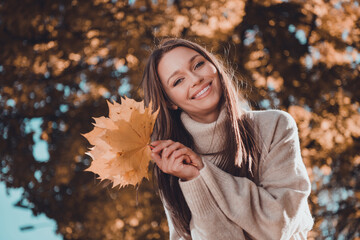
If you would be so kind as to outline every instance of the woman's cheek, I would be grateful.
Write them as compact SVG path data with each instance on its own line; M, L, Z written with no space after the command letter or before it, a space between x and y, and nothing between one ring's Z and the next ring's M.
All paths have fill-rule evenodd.
M211 64L209 66L209 72L213 73L211 74L216 74L217 72L217 70L215 66Z

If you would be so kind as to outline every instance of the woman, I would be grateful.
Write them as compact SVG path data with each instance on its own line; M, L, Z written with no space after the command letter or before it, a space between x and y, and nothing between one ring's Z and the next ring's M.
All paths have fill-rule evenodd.
M169 225L171 239L306 239L307 232L311 229L313 222L307 202L310 191L310 184L305 167L301 158L296 124L289 114L278 110L262 111L245 111L241 106L241 100L234 86L232 77L213 55L197 44L183 39L169 39L164 41L152 52L145 69L142 84L146 103L153 102L154 109L161 108L154 129L152 157L156 164L154 171L160 196L163 202Z

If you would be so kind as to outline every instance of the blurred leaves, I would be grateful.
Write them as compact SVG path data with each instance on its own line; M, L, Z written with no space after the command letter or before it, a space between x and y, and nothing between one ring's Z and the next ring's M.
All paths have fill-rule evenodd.
M90 160L85 154L87 144L80 134L91 131L91 117L107 116L105 99L120 100L120 95L126 95L140 99L142 94L138 87L146 59L157 40L167 36L177 36L195 40L236 67L237 75L246 81L243 91L256 109L279 108L290 112L298 123L302 152L312 183L310 203L315 220L315 226L309 237L319 239L326 237L348 239L359 237L360 203L359 182L360 146L359 66L360 58L360 9L358 0L338 1L223 0L219 1L201 0L154 1L150 0L122 1L110 0L19 1L1 0L0 6L0 179L10 188L23 187L24 193L17 205L31 209L34 214L44 213L58 223L58 231L67 239L166 239L168 235L167 225L160 201L154 193L150 182L142 182L138 194L133 187L117 190L96 181L94 174L82 171L89 166Z

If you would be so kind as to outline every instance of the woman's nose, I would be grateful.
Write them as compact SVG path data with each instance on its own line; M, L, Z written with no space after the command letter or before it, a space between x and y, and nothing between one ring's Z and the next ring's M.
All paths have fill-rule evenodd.
M194 87L201 83L202 83L203 79L204 80L203 76L192 73L191 75L192 87Z

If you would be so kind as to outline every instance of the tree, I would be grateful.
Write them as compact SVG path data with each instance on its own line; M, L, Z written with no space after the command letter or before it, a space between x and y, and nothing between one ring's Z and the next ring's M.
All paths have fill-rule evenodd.
M107 114L105 98L119 101L123 94L139 99L142 94L138 87L144 64L151 48L161 37L178 36L196 40L237 68L237 74L244 82L245 91L256 109L275 107L289 111L298 123L303 157L312 181L311 209L316 221L314 229L310 234L312 238L335 237L359 237L359 170L360 156L358 152L360 137L359 90L359 20L360 10L358 1L317 1L235 0L221 1L179 0L170 5L164 0L111 1L107 0L23 1L2 1L0 3L0 127L1 165L0 180L5 182L8 188L24 187L24 193L17 205L31 209L34 214L44 213L58 223L58 231L67 239L164 239L168 234L167 225L160 201L152 189L151 181L142 183L137 194L134 188L114 189L97 182L93 174L83 171L91 161L84 154L88 145L80 134L91 130L91 118ZM34 157L38 142L43 143L50 156L41 158ZM34 121L41 122L41 133L37 133L31 126Z

